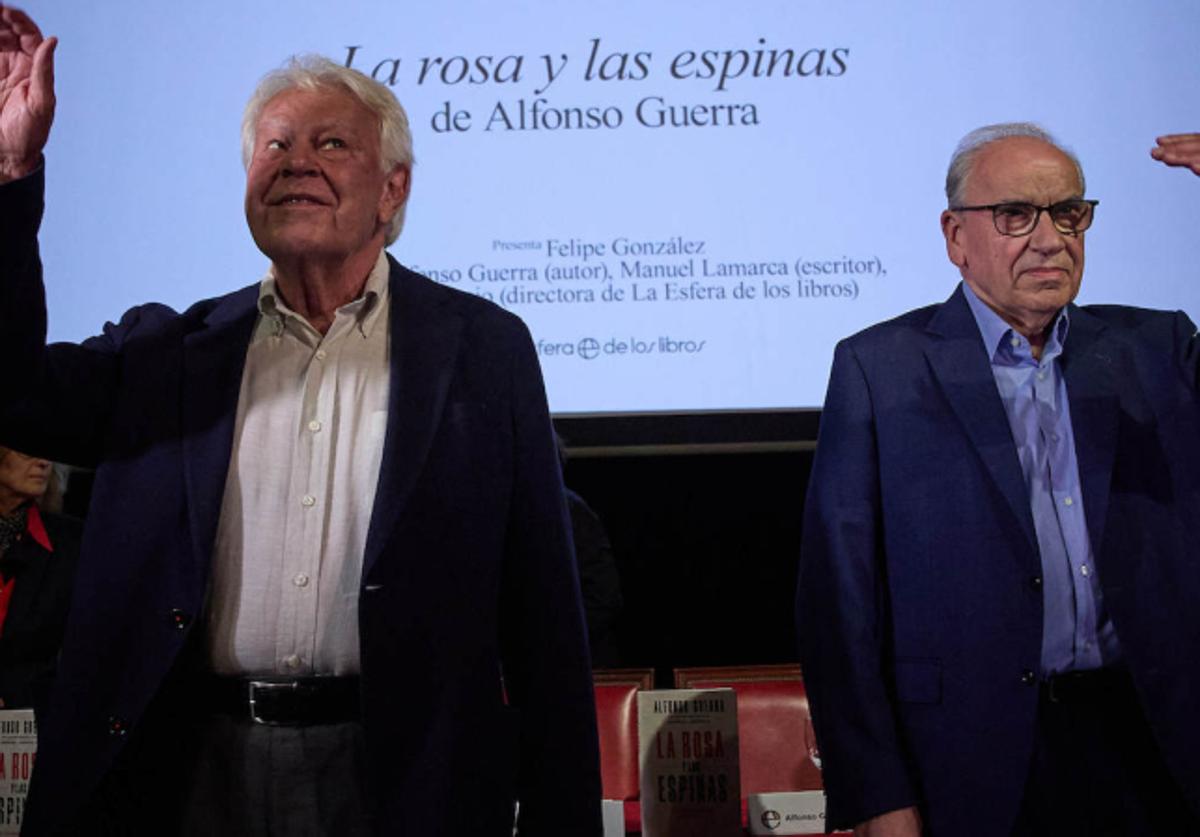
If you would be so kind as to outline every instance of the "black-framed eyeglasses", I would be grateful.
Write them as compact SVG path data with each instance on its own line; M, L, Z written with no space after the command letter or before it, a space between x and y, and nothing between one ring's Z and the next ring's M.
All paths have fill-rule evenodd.
M1061 234L1077 235L1090 228L1098 200L1078 199L1069 199L1042 207L1026 202L1007 202L976 206L952 206L950 211L992 211L995 228L1000 234L1008 236L1022 236L1030 234L1035 228L1043 211L1047 212L1054 226Z

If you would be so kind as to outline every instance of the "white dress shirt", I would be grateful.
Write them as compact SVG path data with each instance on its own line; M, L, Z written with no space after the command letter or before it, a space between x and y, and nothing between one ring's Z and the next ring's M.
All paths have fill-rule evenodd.
M350 675L359 673L358 599L362 562L380 466L386 424L389 382L389 265L382 251L359 299L340 308L324 337L287 306L277 291L273 270L262 280L258 302L259 316L247 351L237 410L233 444L216 539L207 629L209 661L214 672L224 675Z

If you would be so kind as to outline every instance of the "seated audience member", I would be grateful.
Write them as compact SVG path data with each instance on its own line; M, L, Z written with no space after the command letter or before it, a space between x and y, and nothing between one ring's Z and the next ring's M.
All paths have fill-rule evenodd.
M81 530L78 521L39 509L38 502L51 482L52 464L0 446L0 708L23 708L33 706L35 686L52 671L60 645L69 604Z

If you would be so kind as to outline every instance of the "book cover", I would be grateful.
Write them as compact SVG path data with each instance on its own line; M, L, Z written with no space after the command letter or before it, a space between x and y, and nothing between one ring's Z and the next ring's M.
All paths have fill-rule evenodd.
M36 754L36 727L33 710L29 709L0 710L0 837L17 836L20 831L25 800Z
M740 833L740 782L738 758L736 695L732 689L682 689L643 691L638 694L642 831L643 837L731 837Z

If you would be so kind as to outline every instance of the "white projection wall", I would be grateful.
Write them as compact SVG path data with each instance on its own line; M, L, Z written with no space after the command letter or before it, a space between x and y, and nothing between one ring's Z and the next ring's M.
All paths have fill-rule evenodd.
M42 231L53 339L80 340L133 304L153 300L179 307L259 280L266 265L244 229L239 134L241 107L260 76L293 53L320 52L390 83L412 118L417 162L407 228L391 252L403 262L457 288L493 299L527 321L537 344L556 413L819 407L835 340L879 320L948 296L959 277L945 257L938 225L945 165L958 137L981 124L1012 120L1040 121L1080 155L1088 175L1088 196L1099 199L1081 300L1200 310L1200 178L1154 163L1147 154L1156 134L1200 129L1200 6L1194 2L1011 2L1004 4L920 2L611 2L267 3L245 0L182 4L37 0L26 8L60 42L57 65L58 112L47 155L47 211Z

